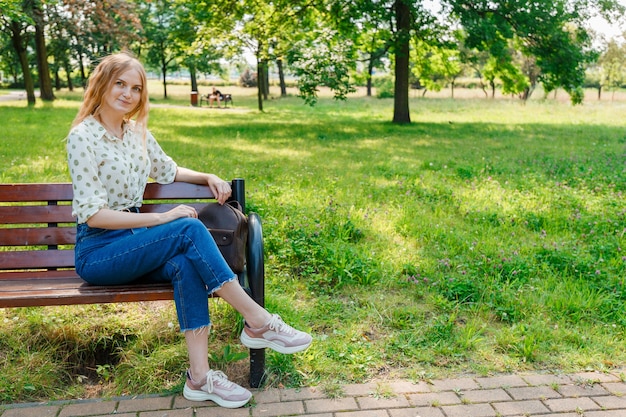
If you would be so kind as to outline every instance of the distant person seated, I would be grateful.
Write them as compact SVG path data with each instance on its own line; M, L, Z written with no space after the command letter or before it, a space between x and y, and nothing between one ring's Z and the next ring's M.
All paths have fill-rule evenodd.
M212 89L212 93L208 96L209 106L209 107L213 107L213 103L216 102L218 108L220 107L220 103L223 99L223 94L218 90L214 87Z

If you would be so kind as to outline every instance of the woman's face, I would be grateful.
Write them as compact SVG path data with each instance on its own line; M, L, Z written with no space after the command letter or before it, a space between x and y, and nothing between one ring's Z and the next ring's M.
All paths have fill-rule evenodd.
M141 81L140 73L134 69L129 69L113 79L108 91L103 98L102 112L108 112L119 113L123 115L127 114L136 108L140 104L141 96L141 92L144 87Z

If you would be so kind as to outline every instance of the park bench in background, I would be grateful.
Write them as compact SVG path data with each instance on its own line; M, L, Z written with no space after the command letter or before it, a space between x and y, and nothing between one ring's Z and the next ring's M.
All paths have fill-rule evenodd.
M68 183L0 184L0 308L149 301L164 300L173 300L173 290L170 284L144 284L109 286L94 286L83 281L74 270L74 246L76 235L75 219L71 216L72 185ZM148 183L141 212L163 212L182 202L199 209L214 198L209 187L179 182L166 185ZM262 231L260 219L255 213L248 213L249 229L246 251L246 268L239 276L240 283L258 304L264 307L264 264ZM250 349L250 385L255 388L259 386L264 375L265 353L263 349ZM234 179L232 183L233 197L245 210L245 188L243 179Z
M221 99L217 103L219 108L220 103L224 103L224 107L228 107L228 103L231 103L231 107L233 105L232 94L228 93L225 93L221 95ZM200 107L202 107L202 103L205 102L210 105L210 99L211 93L208 94L204 95L200 95Z

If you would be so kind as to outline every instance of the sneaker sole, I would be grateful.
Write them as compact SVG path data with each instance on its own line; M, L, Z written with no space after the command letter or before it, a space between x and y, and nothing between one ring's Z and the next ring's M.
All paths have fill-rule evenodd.
M249 402L252 396L245 400L233 401L226 400L222 398L215 394L211 394L203 391L193 390L187 387L186 383L183 391L183 395L187 400L194 401L205 401L209 400L214 402L220 406L224 408L239 408L243 406Z
M299 352L304 350L308 348L312 341L308 343L303 345L287 347L282 345L265 339L257 338L251 338L243 331L240 337L241 343L248 348L253 349L271 348L273 350L283 354L291 354Z

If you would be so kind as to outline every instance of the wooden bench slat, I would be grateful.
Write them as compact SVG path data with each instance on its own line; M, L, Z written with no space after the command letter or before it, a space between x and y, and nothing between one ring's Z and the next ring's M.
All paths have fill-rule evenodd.
M214 197L208 186L185 183L176 183L176 186L166 185L155 183L148 183L144 193L144 200L157 199L187 199L191 198L198 199L213 199Z
M0 251L0 270L26 269L67 268L74 268L74 250L33 250L31 251Z
M73 279L28 279L2 280L3 298L3 307L20 307L50 305L65 305L126 302L169 300L173 299L173 288L169 283L157 284L143 284L119 286L91 286L77 277Z
M41 280L45 279L50 280L68 281L75 280L81 280L74 269L65 269L63 270L27 271L5 271L0 274L0 289L4 289L4 280L10 281L13 280L25 280L30 279L37 280Z
M71 223L75 222L75 218L71 214L71 206L65 205L61 206L57 205L43 205L31 206L0 206L0 224L28 224L51 223Z
M71 201L73 197L72 183L46 183L44 184L0 184L0 202L20 202L43 201Z
M73 196L72 185L68 183L61 183L57 184L49 183L47 184L0 184L0 202L22 202L45 201L72 201ZM188 198L207 199L215 198L207 186L185 183L180 182L175 185L152 183L147 184L143 199L184 199Z
M76 227L41 227L39 228L24 228L0 229L0 241L7 246L25 246L48 245L70 245L75 243L76 235Z

